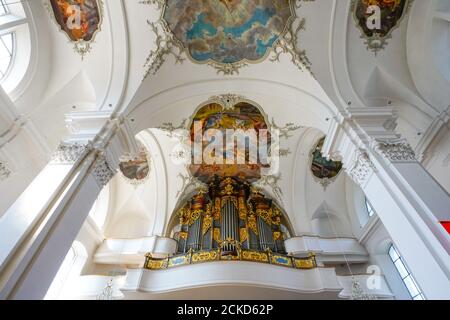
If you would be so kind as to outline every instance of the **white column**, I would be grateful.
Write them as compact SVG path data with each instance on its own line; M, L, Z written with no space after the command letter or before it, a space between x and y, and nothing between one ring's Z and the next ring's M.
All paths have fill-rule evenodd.
M123 121L114 119L109 121L92 142L84 145L78 143L61 145L54 159L42 172L0 220L0 234L7 234L7 240L2 239L0 255L0 299L43 299L65 256L88 215L91 208L102 188L110 181L118 167L120 156L129 151L123 131Z
M348 174L363 189L417 281L428 299L450 299L450 238L438 221L448 219L450 204L450 197L442 188L424 169L416 160L411 147L394 132L395 124L395 114L386 108L375 111L368 108L363 111L356 109L351 116L336 122L333 127L333 134L327 146L329 153L337 152L345 156L343 160Z

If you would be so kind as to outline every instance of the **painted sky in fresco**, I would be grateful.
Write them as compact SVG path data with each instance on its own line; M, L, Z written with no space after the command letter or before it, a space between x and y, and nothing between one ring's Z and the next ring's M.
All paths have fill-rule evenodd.
M289 0L211 0L207 1L201 0L168 0L168 4L164 17L173 33L189 51L191 57L198 62L204 62L211 60L221 63L234 63L246 59L250 61L259 60L265 56L268 49L272 47L274 43L284 30L291 15Z

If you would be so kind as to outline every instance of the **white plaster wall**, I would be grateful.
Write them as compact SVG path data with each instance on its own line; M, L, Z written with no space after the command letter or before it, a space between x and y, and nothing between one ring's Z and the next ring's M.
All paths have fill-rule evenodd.
M424 161L424 165L427 170L441 185L449 194L450 192L450 129L445 126L442 130L442 134L433 142L426 153L426 156Z

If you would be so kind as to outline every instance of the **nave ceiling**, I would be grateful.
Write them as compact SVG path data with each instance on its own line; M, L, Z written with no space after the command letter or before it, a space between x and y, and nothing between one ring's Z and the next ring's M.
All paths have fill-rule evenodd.
M60 28L67 17L61 16L56 1L35 1L24 4L26 11L31 15L29 27L32 37L33 51L28 79L10 92L11 105L23 119L29 119L40 133L38 150L45 156L37 159L38 168L67 132L67 125L71 131L78 129L65 124L65 114L72 113L89 116L92 112L123 112L133 133L161 126L153 120L177 104L178 108L163 120L176 124L189 116L189 110L212 96L229 93L248 97L266 109L273 103L280 106L275 113L279 119L289 118L291 107L298 105L298 126L317 128L323 137L329 130L329 120L352 108L369 107L392 107L398 115L398 129L418 148L425 144L432 121L448 107L447 90L442 90L448 83L449 76L445 68L436 67L432 62L445 61L445 57L436 56L435 48L444 46L446 39L429 36L448 25L446 1L401 1L393 10L391 21L381 36L388 36L383 48L375 52L368 45L370 33L360 29L362 18L357 14L368 5L363 1L281 1L279 6L270 1L258 1L250 4L246 1L218 1L206 7L197 2L159 1L108 1L92 0L84 3L81 22L94 21L89 28L70 34ZM211 16L221 12L229 35L224 36L215 19L202 21L197 18ZM417 66L431 64L426 71L434 81L432 85L424 83ZM89 50L81 53L73 48L79 40L89 43ZM14 153L3 147L5 169ZM173 24L182 10L187 24ZM419 46L430 53L419 53L416 48L421 40L429 43ZM334 148L326 142L325 153L332 154ZM380 1L384 11L391 5ZM242 21L247 30L236 28ZM196 44L207 51L193 50ZM58 4L77 4L70 1L62 1ZM427 19L418 19L421 11ZM243 39L243 34L256 36ZM255 20L262 26L255 29ZM30 143L36 145L34 137Z

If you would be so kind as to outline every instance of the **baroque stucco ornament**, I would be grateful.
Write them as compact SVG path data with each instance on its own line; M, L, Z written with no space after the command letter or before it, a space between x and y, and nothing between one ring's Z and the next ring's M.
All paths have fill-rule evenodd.
M390 161L394 163L411 162L418 162L414 151L410 144L405 140L392 140L384 141L376 140L374 143L374 149L380 154Z
M147 70L144 78L157 72L166 60L167 56L172 55L177 63L182 63L187 58L196 63L209 65L217 69L217 72L226 75L239 74L239 70L251 63L263 62L269 55L272 62L279 61L281 54L289 54L293 63L301 70L310 70L311 64L305 51L298 48L298 35L305 27L305 19L297 17L296 10L300 8L303 2L311 2L316 0L282 0L285 7L262 1L255 6L245 0L231 2L215 0L207 6L199 2L200 12L189 10L178 10L180 6L191 6L189 2L180 2L176 0L144 0L139 3L150 5L156 5L161 12L160 18L155 22L147 21L156 36L155 44L156 48L150 52L145 64ZM227 22L217 21L212 22L206 19L207 15L216 17ZM185 20L179 17L180 12L189 12ZM186 31L187 25L179 26L181 20L189 24L190 29ZM270 22L273 17L278 18L278 24ZM253 34L252 38L244 36L245 32ZM247 14L247 18L242 20L242 13ZM264 29L264 37L261 32L256 27ZM280 27L279 20L285 24ZM270 40L267 34L271 34Z
M355 163L353 167L349 172L349 174L353 181L357 184L362 188L364 188L369 179L376 170L375 166L371 160L369 156L365 150L358 150L356 153L356 159Z
M53 153L51 161L52 164L73 164L77 162L84 155L92 149L92 145L88 143L84 144L75 142L76 143L65 142L59 143L59 145L54 153Z
M115 174L114 170L112 170L106 158L103 154L100 154L93 165L92 174L96 181L100 189L101 189L106 186L109 182L114 176Z
M96 150L91 142L84 144L76 142L72 143L68 142L61 142L56 151L53 153L52 158L50 163L56 165L73 165L80 162L86 157L88 153ZM92 169L92 173L96 181L100 188L102 188L114 177L115 173L111 168L112 167L108 162L106 157L101 151L94 162Z

